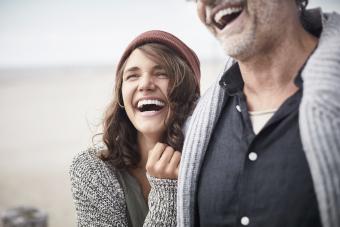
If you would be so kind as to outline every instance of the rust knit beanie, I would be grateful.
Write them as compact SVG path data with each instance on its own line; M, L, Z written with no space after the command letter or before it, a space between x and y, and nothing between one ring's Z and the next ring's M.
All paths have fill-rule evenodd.
M148 43L159 43L164 45L175 51L189 66L192 70L195 76L196 82L199 88L200 74L200 63L198 58L194 51L191 49L179 39L173 35L167 32L158 30L152 30L143 33L136 37L128 46L125 50L117 66L117 72L121 68L127 58L129 57L133 50L142 45Z

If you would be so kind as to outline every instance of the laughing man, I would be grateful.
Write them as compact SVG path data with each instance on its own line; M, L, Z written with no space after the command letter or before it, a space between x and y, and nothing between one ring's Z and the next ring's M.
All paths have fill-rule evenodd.
M201 99L192 117L183 150L179 180L178 197L178 225L183 227L192 226L230 226L335 227L340 225L340 15L336 13L324 14L319 10L306 10L307 0L197 0L197 10L201 21L220 42L226 54L231 57L223 74Z

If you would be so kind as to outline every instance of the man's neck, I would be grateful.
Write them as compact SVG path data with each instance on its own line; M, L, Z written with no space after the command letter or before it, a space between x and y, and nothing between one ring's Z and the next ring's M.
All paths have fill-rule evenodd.
M299 27L294 30L293 28L287 35L282 35L282 38L268 48L267 48L248 59L243 61L239 61L240 68L244 82L244 92L247 98L248 107L250 111L257 111L269 109L277 109L284 101L298 90L294 82L294 80L300 70L314 49L317 44L317 39L305 31L302 27Z

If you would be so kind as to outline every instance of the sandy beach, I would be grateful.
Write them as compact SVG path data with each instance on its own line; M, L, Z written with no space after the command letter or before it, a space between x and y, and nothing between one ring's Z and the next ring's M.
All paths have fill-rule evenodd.
M73 156L91 144L91 136L96 130L101 118L101 114L111 93L113 74L113 68L108 67L98 68L76 68L57 68L2 70L0 76L0 105L1 109L0 126L0 134L1 138L0 147L0 213L7 209L21 205L29 205L46 211L49 216L49 226L55 227L64 226L76 226L75 214L71 196L68 169Z

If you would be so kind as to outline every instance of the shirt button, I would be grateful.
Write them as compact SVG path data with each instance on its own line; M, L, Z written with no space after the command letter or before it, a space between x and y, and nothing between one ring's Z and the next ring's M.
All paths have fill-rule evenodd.
M241 107L238 105L236 105L236 108L238 112L241 112Z
M246 216L245 216L241 218L241 224L245 226L247 226L248 225L250 221L248 217Z
M250 152L248 155L249 160L254 161L256 161L258 156L255 152Z

